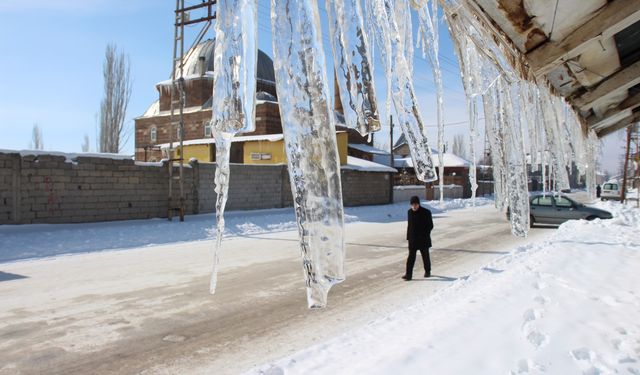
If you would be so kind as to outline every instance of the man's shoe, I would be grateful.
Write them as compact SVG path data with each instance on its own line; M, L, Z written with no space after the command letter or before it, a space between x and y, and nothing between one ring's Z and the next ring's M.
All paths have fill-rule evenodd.
M425 278L429 278L431 276L429 272L425 273L424 276Z
M403 275L402 278L403 279L406 281L410 281L412 278L406 275Z

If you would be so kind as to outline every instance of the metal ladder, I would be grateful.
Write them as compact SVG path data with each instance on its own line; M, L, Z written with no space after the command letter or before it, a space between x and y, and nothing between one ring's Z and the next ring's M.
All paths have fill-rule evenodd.
M217 0L203 0L198 4L185 7L185 0L176 0L175 21L172 69L172 79L170 113L170 122L168 158L168 174L169 178L168 201L168 220L172 220L175 213L179 215L180 221L184 221L185 209L184 176L184 150L183 146L184 134L184 111L186 100L184 73L184 66L190 55L206 34L217 15L212 11ZM205 22L205 24L197 35L186 57L184 45L185 37L184 26L197 24ZM189 17L191 11L206 12L194 20ZM179 191L179 196L174 198L174 183L178 183ZM178 150L174 149L174 135L179 143ZM174 174L174 162L178 162L178 174Z
M175 24L173 54L172 69L172 80L170 110L170 122L168 158L168 173L169 177L168 200L168 208L167 217L170 222L176 212L179 215L180 221L184 221L185 205L183 174L183 160L184 110L185 103L184 80L184 25L186 12L182 11L184 8L184 0L176 0ZM174 136L176 136L179 143L179 155L176 154L176 149L174 149ZM178 198L174 197L174 182L178 183L179 193ZM178 174L174 175L174 162L178 162Z

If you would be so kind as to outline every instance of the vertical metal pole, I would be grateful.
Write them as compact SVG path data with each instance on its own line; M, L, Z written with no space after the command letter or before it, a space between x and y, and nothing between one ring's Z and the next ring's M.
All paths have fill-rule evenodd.
M627 172L629 159L630 149L631 135L633 126L629 126L627 129L627 139L625 157L623 173L623 177L621 193L620 199L623 204L626 200L626 192L627 176Z
M394 164L393 143L393 118L391 114L390 117L390 164L389 164L391 168L394 168ZM395 175L392 171L389 176L390 176L390 203L394 203L394 181Z
M180 198L180 221L184 221L184 207L185 203L184 192L183 173L184 151L183 143L184 135L184 110L186 98L184 83L184 12L182 12L182 21L180 24L180 65L179 67L181 84L180 91L180 113L179 111L180 120L179 124L180 134L179 140L180 146L179 174L180 178L179 182ZM181 0L181 8L184 9L184 0Z

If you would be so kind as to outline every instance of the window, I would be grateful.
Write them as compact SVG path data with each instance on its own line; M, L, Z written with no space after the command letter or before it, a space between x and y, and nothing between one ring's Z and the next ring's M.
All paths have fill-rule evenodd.
M157 141L157 130L156 126L152 126L150 129L150 141L154 143Z
M559 207L572 207L573 205L572 201L564 197L557 197L556 200L556 206Z
M609 183L605 183L603 187L604 190L618 190L618 186L617 184Z
M206 121L204 125L204 137L211 137L212 135L212 122L210 121Z
M250 159L253 160L271 160L272 156L270 153L252 153L254 152L250 153Z
M553 205L552 198L549 196L542 196L534 199L532 203L537 206L551 206Z

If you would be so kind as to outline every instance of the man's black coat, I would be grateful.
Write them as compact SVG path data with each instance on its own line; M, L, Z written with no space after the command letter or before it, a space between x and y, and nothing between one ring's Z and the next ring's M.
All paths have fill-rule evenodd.
M426 249L432 246L430 234L433 227L432 215L430 211L424 207L420 206L416 212L409 208L408 215L407 238L409 242L409 249Z

